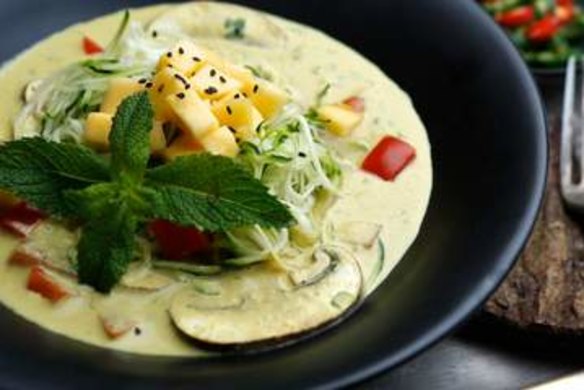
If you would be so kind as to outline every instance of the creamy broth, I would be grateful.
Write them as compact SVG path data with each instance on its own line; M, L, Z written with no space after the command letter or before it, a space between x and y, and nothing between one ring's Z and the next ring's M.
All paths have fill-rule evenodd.
M327 214L326 219L336 230L347 223L372 222L384 226L380 236L385 245L385 260L378 271L380 248L376 245L366 250L347 244L347 249L353 251L361 266L367 295L383 281L402 257L417 235L428 204L432 182L430 148L425 130L407 95L375 66L354 51L320 32L293 22L240 7L216 3L202 3L179 6L159 6L132 10L132 19L163 29L179 26L189 30L195 41L214 50L235 63L247 64L273 71L278 83L289 88L295 99L306 107L310 106L323 86L330 82L331 88L324 102L336 102L356 94L363 97L367 106L365 120L351 136L354 141L373 145L386 134L397 135L415 147L417 159L393 182L385 182L356 168L345 173L344 183L338 200ZM76 287L77 296L55 304L26 289L27 268L7 264L8 255L18 242L3 233L0 237L0 258L4 260L0 274L0 300L17 313L47 329L92 344L130 352L160 355L202 355L206 354L181 338L172 324L167 311L173 296L183 285L179 280L156 292L118 287L108 296L100 295L85 287ZM0 139L7 141L12 138L12 122L22 106L22 90L28 82L45 76L83 57L79 42L87 34L103 44L107 43L122 17L119 13L74 26L46 39L4 66L0 74L0 81L3 86L3 104L0 108ZM126 313L139 321L139 330L113 341L108 338L100 325L98 311L111 309ZM220 25L226 16L245 16L253 44L247 45L221 38ZM41 247L57 247L54 252L66 252L67 245L55 245L74 239L49 222L35 231L33 240ZM221 288L221 279L248 277L252 282L255 275L270 271L267 264L218 277L192 278L192 282L204 290ZM363 157L366 150L347 146L335 145L346 158L356 163ZM54 253L56 258L67 253Z

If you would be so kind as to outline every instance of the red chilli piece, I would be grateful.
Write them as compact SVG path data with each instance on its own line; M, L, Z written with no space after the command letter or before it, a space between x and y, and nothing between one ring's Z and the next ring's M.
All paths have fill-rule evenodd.
M33 266L29 274L27 285L28 290L35 292L54 303L71 296L71 293L45 272L43 268L39 266Z
M211 238L206 234L195 228L189 227L184 227L165 220L154 220L149 225L149 232L154 236L162 254L166 259L173 260L179 260L186 259L194 255L208 251L211 245Z
M361 113L365 111L365 102L363 98L356 96L352 96L354 97L350 97L343 101L343 105L344 104L350 107L353 111Z
M46 218L46 215L37 209L30 207L26 202L21 202L4 213L0 217L0 228L1 228L11 233L20 238L26 238L34 229L40 221Z
M413 161L416 155L415 149L407 143L393 136L386 136L381 140L365 159L362 165L362 169L366 171L374 174L387 181L393 181L403 170L407 166Z
M103 52L104 50L99 44L90 38L88 37L84 37L83 40L83 49L85 54L90 55L98 54Z

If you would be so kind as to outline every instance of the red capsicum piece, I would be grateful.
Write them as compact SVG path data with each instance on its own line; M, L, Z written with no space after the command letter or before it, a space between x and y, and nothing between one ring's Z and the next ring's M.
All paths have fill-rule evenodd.
M24 202L22 202L9 209L0 216L0 227L20 238L26 238L32 231L36 227L37 223L44 219L46 216L40 211L31 207Z
M365 159L362 165L362 169L374 174L387 181L393 181L402 171L415 157L416 153L414 148L407 143L393 136L387 136L382 139L368 155Z
M532 42L537 43L541 43L546 42L552 39L559 30L561 26L560 20L553 14L550 14L545 16L541 19L531 25L527 30L526 35L528 39Z
M350 107L353 111L361 113L365 111L365 103L363 98L356 96L352 96L354 97L350 97L343 101L343 105L344 104Z
M210 237L196 228L180 226L171 222L163 220L154 220L149 225L149 231L154 237L162 254L166 259L173 260L182 260L207 251L210 249L211 243Z
M41 266L33 266L29 274L27 285L27 288L31 291L38 293L52 302L57 302L63 299L71 296L71 293L50 276L46 272Z
M85 53L85 54L90 55L98 54L103 52L104 50L99 44L92 39L88 37L84 37L83 40L83 49Z
M530 5L522 6L501 13L496 16L495 19L499 24L505 27L516 27L521 26L527 24L531 22L535 19L535 11L534 7Z

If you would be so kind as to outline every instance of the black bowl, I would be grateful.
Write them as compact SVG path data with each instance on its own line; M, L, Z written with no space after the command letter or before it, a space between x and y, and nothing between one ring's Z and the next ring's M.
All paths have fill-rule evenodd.
M2 309L0 313L0 379L5 387L80 386L101 387L123 383L149 387L186 386L210 386L266 388L337 386L351 384L402 363L450 332L487 298L511 267L527 238L541 201L546 173L546 128L540 100L530 74L511 44L474 2L467 0L364 0L296 1L251 0L242 2L319 27L362 52L379 65L410 94L430 134L435 172L434 187L430 208L418 240L386 282L367 301L358 312L334 330L294 346L256 356L224 357L204 360L143 357L95 348L46 332ZM120 7L118 0L84 2L57 0L18 1L2 0L0 7L0 30L3 52L13 54L52 29ZM142 5L147 1L125 1L124 5Z

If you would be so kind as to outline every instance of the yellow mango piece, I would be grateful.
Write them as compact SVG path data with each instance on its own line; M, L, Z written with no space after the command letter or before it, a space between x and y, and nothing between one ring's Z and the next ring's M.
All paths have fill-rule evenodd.
M280 112L283 107L290 101L289 95L283 90L272 83L265 81L256 79L256 82L252 85L247 87L244 91L248 97L263 116L263 117L267 119L271 118Z
M317 112L320 119L324 121L327 130L336 135L341 137L348 136L362 121L364 116L363 113L357 112L352 109L348 106L343 104L335 104L333 105L326 105L317 109Z
M181 134L173 141L171 145L164 149L161 154L166 161L171 161L179 157L188 155L202 151L202 147L200 143L195 139L185 134Z
M229 93L241 88L242 84L237 80L229 76L217 68L210 64L206 64L198 70L194 76L190 78L190 81L197 92L205 99L216 100L220 99Z
M155 114L155 119L162 121L168 121L174 118L172 109L168 106L167 97L181 93L186 93L191 87L189 82L185 75L175 70L168 68L164 68L155 74L149 89L149 95Z
M246 68L231 64L225 64L224 66L219 68L220 69L229 76L237 80L241 83L241 90L251 90L256 82L256 78L250 70Z
M116 113L117 109L124 99L144 89L144 85L133 79L127 78L113 78L111 81L108 89L101 104L100 111L106 113L114 115Z
M165 135L163 130L163 126L162 122L154 121L153 127L150 134L150 149L153 154L160 154L166 147L166 140Z
M215 130L219 127L219 123L217 119L213 114L208 104L201 99L194 91L190 90L185 93L174 95L170 95L165 99L168 106L172 111L173 115L182 131L191 137L196 139L200 139L204 137L209 133Z
M249 99L244 98L241 92L228 96L216 104L212 106L212 110L215 115L221 124L229 127L235 131L236 138L245 141L252 139L256 136L256 129L263 120L261 113L256 109Z
M107 151L109 148L109 134L111 130L113 118L113 114L98 112L94 112L89 114L86 120L83 136L84 143L99 151Z
M204 149L212 154L225 156L228 157L235 157L240 152L234 135L227 126L223 126L212 132L200 140L200 142Z
M207 56L206 50L187 40L182 40L160 58L157 67L157 71L167 68L177 71L188 76L194 74L204 63Z
M99 151L105 151L109 150L109 136L113 123L113 115L99 112L89 113L86 121L85 130L83 136L84 143L93 148ZM150 135L150 148L153 153L157 153L163 150L166 146L166 142L161 122L155 121Z

